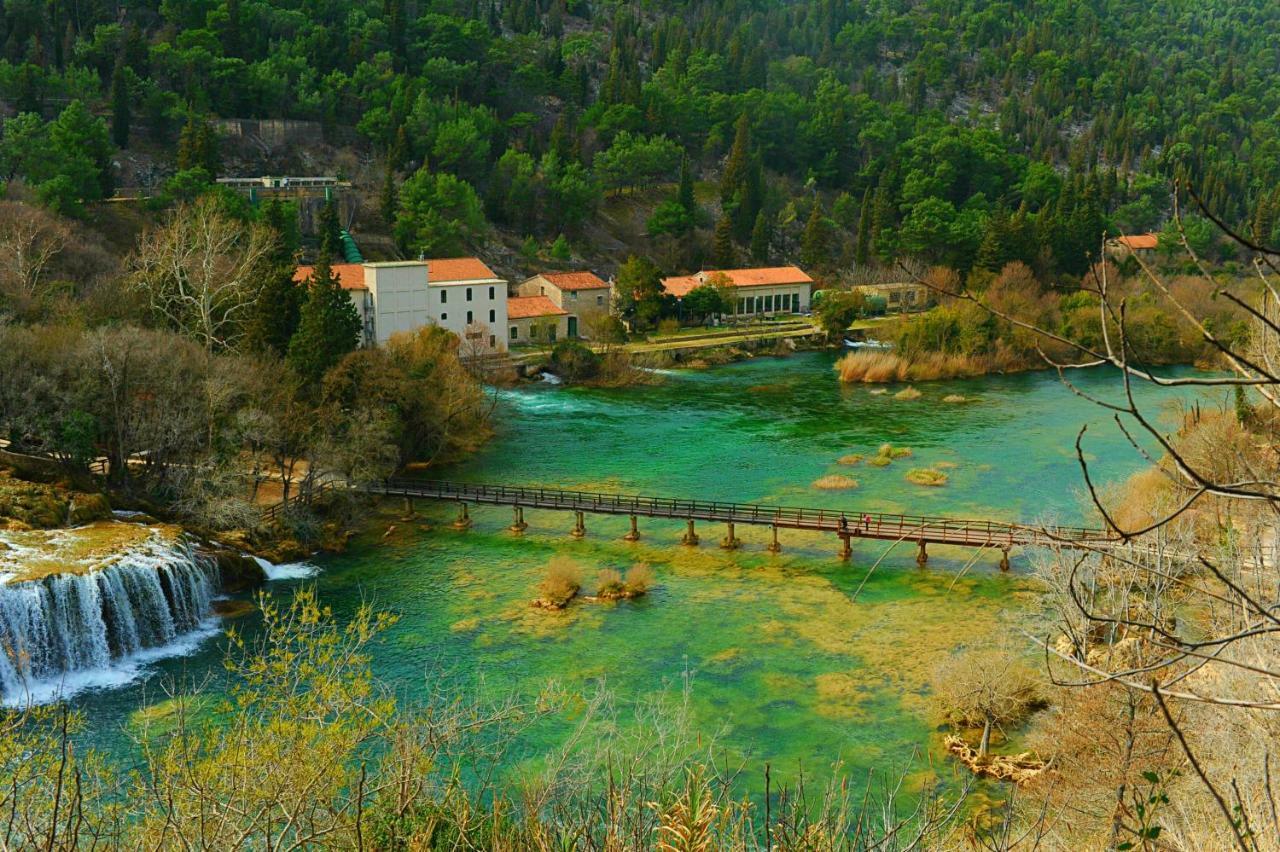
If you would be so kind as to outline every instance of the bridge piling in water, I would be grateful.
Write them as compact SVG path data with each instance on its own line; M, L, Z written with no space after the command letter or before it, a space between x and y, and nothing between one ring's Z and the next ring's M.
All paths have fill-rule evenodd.
M580 510L575 512L575 525L571 532L572 537L576 539L581 539L585 537L586 532L585 527L584 512Z
M721 548L727 550L735 550L739 548L741 544L740 540L735 537L735 526L734 522L730 521L727 524L727 530L725 538L720 543Z
M513 508L513 522L509 529L512 533L518 535L522 534L528 528L528 524L524 521L523 508L516 504Z
M699 538L695 530L695 523L693 519L687 519L686 524L686 530L682 538L681 543L686 546L697 546L699 543Z
M768 552L775 554L780 553L782 548L781 547L778 536L778 526L774 523L771 527L771 532L772 536L770 544L767 547Z
M637 516L633 513L630 517L630 530L623 536L623 540L629 542L634 542L639 541L640 537L638 527Z
M918 542L918 550L916 558L917 564L922 567L926 565L928 560L928 555L926 547L926 543L924 539L920 539Z
M466 530L471 527L472 521L469 515L468 505L464 502L459 502L459 514L451 526L458 530Z
M1006 547L1001 549L1001 558L999 562L999 567L1001 571L1010 571L1009 548Z
M845 561L850 560L852 555L851 540L850 534L846 532L838 533L841 543L841 548L839 554L840 560Z

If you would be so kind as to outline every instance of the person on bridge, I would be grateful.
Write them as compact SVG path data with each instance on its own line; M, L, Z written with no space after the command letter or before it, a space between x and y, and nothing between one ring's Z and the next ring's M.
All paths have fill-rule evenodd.
M841 534L847 533L848 529L848 524L846 516L842 513L840 517L839 524L839 529Z

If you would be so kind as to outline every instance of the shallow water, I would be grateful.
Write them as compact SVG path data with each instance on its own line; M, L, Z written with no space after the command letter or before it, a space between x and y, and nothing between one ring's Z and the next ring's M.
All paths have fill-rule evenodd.
M681 523L641 520L641 542L622 542L626 519L587 517L587 539L571 540L572 515L526 511L530 529L519 539L507 532L509 509L473 508L474 528L464 533L449 528L453 507L419 505L429 532L391 518L342 555L316 559L321 571L311 582L341 616L367 598L402 617L375 654L375 669L410 699L439 677L491 695L536 691L552 680L586 693L603 681L624 707L670 691L691 677L692 714L699 731L719 734L723 753L755 779L766 760L785 779L801 769L820 776L841 759L847 772L902 762L914 751L937 747L926 684L941 658L959 646L989 642L1008 623L1035 611L1035 591L1020 558L1008 575L998 572L995 558L936 548L922 571L910 545L857 544L850 564L839 562L835 538L783 531L781 555L764 553L767 530L739 528L744 548L730 553L715 547L724 530L703 524L701 548L680 547ZM536 386L507 393L498 411L498 437L479 458L440 475L479 481L835 508L1069 522L1084 521L1073 442L1082 423L1092 424L1084 446L1100 480L1117 480L1145 464L1103 413L1046 373L919 385L920 400L902 401L836 383L829 354L752 361L703 372L676 372L658 386L607 391ZM573 558L588 573L645 562L654 568L656 586L646 598L615 604L576 603L559 615L528 607L547 562L556 555ZM153 682L79 697L99 743L118 746L129 715L157 691ZM193 656L156 665L156 674L218 677L219 642L209 642ZM873 452L886 441L914 453L883 468L837 465L842 454ZM563 736L565 724L534 730L512 754L512 763L535 759ZM948 485L931 489L904 481L908 469L942 465ZM1119 388L1111 377L1095 372L1075 377L1082 389L1116 398ZM852 476L860 487L844 491L816 491L810 483L833 472ZM1190 394L1139 389L1156 406ZM942 403L947 394L963 394L969 403Z

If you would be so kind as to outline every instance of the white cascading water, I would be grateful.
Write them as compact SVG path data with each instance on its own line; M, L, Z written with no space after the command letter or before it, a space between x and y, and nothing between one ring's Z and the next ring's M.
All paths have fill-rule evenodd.
M0 703L11 704L27 700L45 700L73 691L76 680L88 685L112 680L102 676L123 662L166 649L182 652L171 646L199 631L208 631L211 602L218 592L218 570L212 560L197 555L188 543L157 543L125 554L110 565L87 573L55 574L33 581L0 583Z

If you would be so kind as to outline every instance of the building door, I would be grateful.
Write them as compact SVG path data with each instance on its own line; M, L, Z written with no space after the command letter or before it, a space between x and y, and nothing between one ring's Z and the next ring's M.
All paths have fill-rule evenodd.
M567 322L567 336L572 339L578 337L578 318L574 316L569 316Z

